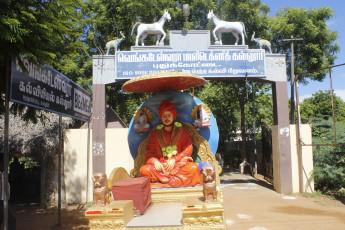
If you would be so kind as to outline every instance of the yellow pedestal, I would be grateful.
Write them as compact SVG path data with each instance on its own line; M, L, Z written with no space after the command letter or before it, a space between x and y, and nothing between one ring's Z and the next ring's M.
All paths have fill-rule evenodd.
M224 216L224 209L222 203L218 202L206 203L197 198L192 200L184 200L182 210L183 219L183 223L184 229L191 229L195 230L200 229L225 229Z
M160 189L151 189L151 192L152 202L158 203L163 202L183 202L183 200L189 199L193 199L197 197L203 196L203 189L200 185L199 187L178 188Z
M133 204L133 200L124 200L120 201L114 201L110 204L105 206L94 206L89 208L85 211L85 215L89 220L89 224L90 230L96 230L103 229L101 230L120 229L125 229L128 222L134 217Z

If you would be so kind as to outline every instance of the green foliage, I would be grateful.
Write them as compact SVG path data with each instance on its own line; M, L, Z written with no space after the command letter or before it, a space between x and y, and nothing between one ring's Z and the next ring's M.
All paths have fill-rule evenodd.
M19 0L17 1L4 1L0 11L0 45L1 63L7 55L12 55L17 56L19 53L36 61L43 61L47 64L55 66L57 62L57 59L68 53L73 53L78 47L82 47L82 43L77 42L80 33L75 25L78 20L78 15L76 10L79 5L79 1L62 0L48 1Z
M256 128L260 127L261 121L263 118L271 124L273 121L272 97L269 90L270 88L269 84L255 83L251 84L247 82L243 81L232 82L228 81L221 81L209 81L205 86L197 88L195 94L200 99L209 106L216 119L220 134L220 140L221 144L225 141L229 141L238 128L242 126L244 123L244 130L251 129L253 128L253 115L252 92L254 86L255 96L255 116ZM241 116L239 99L241 101L244 111L243 115L245 115L242 125L241 124Z
M318 146L314 148L314 171L313 173L315 181L315 188L324 192L329 190L334 191L338 191L340 188L345 187L345 146L338 146L334 147L330 146ZM321 120L313 123L313 144L328 144L333 143L334 139L333 125L332 121ZM340 123L336 125L337 135L337 143L345 143L345 123Z
M238 149L234 148L230 149L229 149L224 152L224 166L229 166L237 168L238 166L242 161L242 151Z
M288 67L290 70L291 50L290 51L291 42L282 41L285 39L289 39L292 35L296 38L303 38L303 41L294 41L295 69L295 74L300 74L304 72L313 71L333 65L334 61L337 57L336 54L339 50L339 45L335 41L337 38L337 32L330 30L326 22L333 17L334 13L332 9L328 7L321 7L317 9L293 8L285 8L269 20L269 27L272 34L272 41L273 51L287 54L287 61ZM326 70L322 70L308 75L311 80L322 80L325 76ZM306 76L302 76L301 80L307 83ZM288 75L292 72L289 70Z
M329 190L336 191L345 186L345 146L318 146L313 148L314 156L314 170L313 174L315 182L315 188L324 192ZM312 126L313 144L330 144L335 143L334 136L334 125L332 115L331 92L329 91L320 91L316 93L310 98L305 99L301 105L301 114L302 122L311 121ZM340 97L334 96L334 103L335 115L337 123L335 127L337 143L345 143L345 115L344 108L345 104Z
M36 61L43 61L57 69L91 92L92 88L92 62L91 55L98 54L108 41L120 36L121 30L127 38L120 45L120 50L129 50L134 43L136 34L131 36L132 27L137 22L153 23L161 17L166 8L173 19L165 24L165 30L180 30L186 25L182 12L182 5L188 3L191 9L191 14L188 19L190 30L213 29L212 22L207 21L207 12L212 9L220 19L230 21L242 21L246 26L247 38L246 43L253 47L254 44L250 42L250 36L255 31L257 36L272 41L273 51L287 54L288 67L290 68L290 43L281 40L292 36L303 38L303 41L295 42L295 72L300 73L330 66L334 63L339 47L335 42L337 33L329 29L326 22L333 17L334 12L328 6L316 9L286 8L273 17L268 17L269 7L257 0L193 0L181 1L159 0L87 0L83 1L59 0L45 1L23 0L13 1L5 0L1 2L0 13L0 91L2 96L4 91L6 67L5 62L7 56L21 54ZM216 117L222 140L228 140L232 132L241 127L243 133L253 125L252 91L255 87L255 119L257 128L262 118L272 125L272 98L269 85L258 83L251 84L245 81L212 81L196 90L196 95L210 107ZM306 99L301 106L302 121L306 122L313 119L313 127L314 141L322 143L332 140L331 126L331 111L329 93L322 92L311 99ZM121 92L121 84L107 87L107 103L111 105L128 125L136 109L145 99L145 95ZM327 165L341 165L342 159L336 154L343 149L331 151L326 148L315 149L315 176L317 183L321 184L327 173L321 170L323 166L318 161L328 154L335 155ZM15 104L11 111L27 119L36 121L42 116L34 109ZM344 103L335 96L336 119L339 124L338 137L340 141L344 132L340 132L344 120L345 108ZM224 44L233 44L235 38L229 33L223 36ZM320 80L324 78L325 70L310 75L312 80ZM149 36L145 41L146 45L155 45L155 36ZM334 178L338 178L341 173L334 169ZM0 110L3 110L3 97L0 96ZM306 75L302 80L307 83ZM164 41L168 44L169 38Z
M331 91L327 90L323 91L321 90L315 93L314 93L312 97L306 99L302 102L300 106L301 110L301 118L303 123L305 123L316 118L326 119L325 120L332 119L333 114L332 105ZM345 102L339 97L334 94L333 98L334 104L334 109L336 122L340 122L345 123Z
M257 44L249 42L251 35L255 30L257 37L260 36L269 40L268 19L267 13L269 12L269 7L261 2L260 0L243 0L239 1L229 0L223 0L217 4L215 13L220 19L228 21L242 21L245 25L247 37L246 40L246 44L250 44L250 45L254 46ZM228 32L223 35L223 44L234 44L235 40L234 36Z
M253 129L253 124L254 114L255 112L255 124L256 128L260 127L263 119L264 120L270 125L273 125L273 106L272 95L270 91L271 87L270 88L270 84L266 84L258 82L254 82L251 86L250 91L248 96L249 100L245 107L246 121L246 123L250 125L249 129ZM253 105L253 90L254 92L254 100L255 104ZM255 108L255 111L253 111L253 107Z
M136 94L132 93L128 93L121 90L122 84L118 84L116 85L107 87L106 96L107 94L106 99L109 104L109 105L113 105L113 107L117 113L128 126L134 114L137 109L146 99L145 94L137 93Z
M237 100L234 93L234 89L229 81L209 81L209 83L204 86L199 88L196 92L196 96L206 104L209 106L217 121L222 140L229 140L233 131L234 133L239 125L238 122L238 117L236 117L236 111L238 107Z
M80 61L81 59L78 55L83 48L83 45L80 39L81 31L78 27L78 22L80 18L80 13L78 9L80 7L79 0L75 1L65 0L42 1L26 0L10 1L6 0L1 2L0 13L0 71L1 77L0 92L1 90L0 104L3 104L3 95L5 83L6 69L6 59L12 56L16 57L20 54L36 62L41 61L61 71L66 74L71 78L75 80L74 76L83 76L83 70L79 68L80 62L71 62L71 60L76 60ZM23 115L24 118L36 121L39 114L33 109L28 109Z
M130 48L135 42L135 33L132 37L131 35L132 28L136 22L151 23L159 20L163 14L165 9L168 10L173 19L170 23L166 21L165 29L169 28L182 28L184 20L181 7L177 7L179 3L178 1L160 0L153 1L149 0L121 0L117 1L101 0L91 0L86 2L83 11L85 19L84 25L85 37L85 41L90 48L91 53L98 53L97 47L104 49L105 45L108 41L120 36L120 31L122 31L126 38L121 44L122 50ZM155 36L148 36L145 41L146 45L151 45L155 44Z

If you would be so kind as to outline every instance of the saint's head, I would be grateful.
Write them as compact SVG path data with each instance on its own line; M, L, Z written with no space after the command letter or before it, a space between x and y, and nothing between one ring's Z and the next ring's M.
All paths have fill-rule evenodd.
M159 115L162 121L162 123L166 126L172 126L177 117L177 110L174 104L166 100L163 100L160 105L159 108Z

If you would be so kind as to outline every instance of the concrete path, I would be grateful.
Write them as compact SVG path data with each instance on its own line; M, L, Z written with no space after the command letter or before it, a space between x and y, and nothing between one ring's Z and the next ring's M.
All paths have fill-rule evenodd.
M305 197L301 195L286 195L280 194L274 191L272 186L259 178L255 178L249 175L240 174L237 172L224 172L221 177L222 186L224 201L224 210L227 229L246 230L309 230L313 229L338 230L345 229L345 205L337 200L332 200L321 197Z

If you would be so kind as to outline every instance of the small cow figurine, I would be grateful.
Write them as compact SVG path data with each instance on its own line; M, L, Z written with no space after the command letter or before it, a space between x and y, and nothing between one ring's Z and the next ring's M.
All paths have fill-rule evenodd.
M266 47L269 53L272 53L271 48L271 43L267 40L259 38L254 38L255 34L255 31L252 36L251 41L252 41L256 42L260 49L264 48Z
M106 45L107 50L106 55L109 55L109 52L112 47L114 47L114 50L115 52L120 50L119 47L120 43L124 40L122 39L125 39L125 37L122 32L121 30L120 33L122 37L123 38L117 38L119 39L109 41Z

